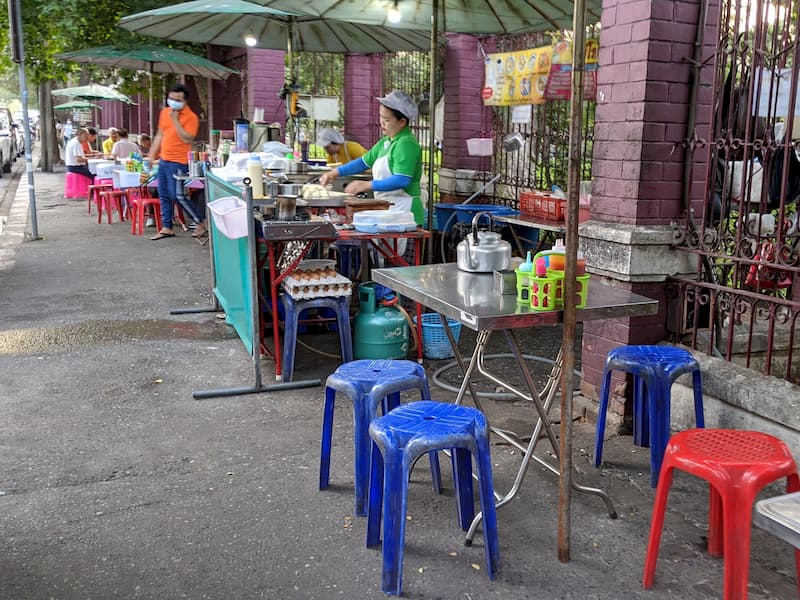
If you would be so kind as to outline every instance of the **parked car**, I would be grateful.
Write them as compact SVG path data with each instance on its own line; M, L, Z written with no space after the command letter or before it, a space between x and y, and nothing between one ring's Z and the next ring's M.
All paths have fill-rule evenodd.
M8 174L11 170L12 164L16 159L18 155L17 134L12 117L11 112L6 108L0 108L0 172Z

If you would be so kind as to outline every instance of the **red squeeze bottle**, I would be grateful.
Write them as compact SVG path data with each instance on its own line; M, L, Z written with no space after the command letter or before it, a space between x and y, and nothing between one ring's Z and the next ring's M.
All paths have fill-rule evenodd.
M584 276L586 268L586 260L583 255L582 252L578 251L577 256L576 272L576 276Z

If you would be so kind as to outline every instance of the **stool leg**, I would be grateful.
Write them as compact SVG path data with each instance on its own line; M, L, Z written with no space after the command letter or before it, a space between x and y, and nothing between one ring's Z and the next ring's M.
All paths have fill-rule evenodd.
M377 546L380 542L380 532L383 489L384 469L383 458L379 448L375 443L371 443L371 469L369 489L368 517L366 543L367 547Z
M646 554L643 578L643 586L646 590L652 587L655 579L655 572L667 500L673 477L673 468L671 464L663 465L656 492L651 519L651 524Z
M703 392L702 391L701 374L699 369L696 369L693 373L693 379L694 401L696 424L696 428L704 428Z
M648 391L648 409L650 413L650 437L651 487L656 487L663 457L670 435L670 395L671 381L645 381Z
M288 302L284 304L284 327L283 350L283 355L282 378L284 382L291 382L293 374L293 366L296 349L296 343L298 324L298 310L290 306Z
M429 454L430 466L433 489L437 495L441 495L442 491L441 478L441 470L438 453L437 451L431 451Z
M349 310L349 302L339 301L337 304L337 324L342 356L342 362L350 362L353 360L352 339L350 327Z
M726 494L723 498L723 519L725 531L724 539L723 600L746 600L748 595L752 508L756 490L739 488L733 493Z
M369 426L371 419L374 415L369 415L368 400L362 397L354 400L354 476L355 498L355 513L358 517L367 515L368 492L370 464L370 445Z
M593 463L595 467L599 467L602 460L602 454L604 439L604 432L606 424L606 413L609 401L610 383L612 373L612 369L606 369L603 378L600 395L600 407L599 405Z
M647 409L646 394L647 390L643 379L637 375L633 375L634 391L633 397L634 401L633 411L634 439L634 444L641 447L649 447L649 413Z
M321 440L320 471L319 476L319 490L328 489L329 481L332 435L336 390L331 387L326 387L326 391L324 407Z
M474 502L472 476L471 454L468 449L460 448L453 448L451 457L453 465L454 481L456 490L459 524L464 531L468 530L474 517Z
M499 552L499 540L497 530L496 508L494 502L494 489L488 430L485 436L477 436L476 443L477 451L475 455L480 489L479 496L482 515L482 524L488 577L493 580L500 567Z
M711 556L720 557L724 556L724 539L723 508L722 499L719 493L713 485L709 484L708 536L707 551Z
M391 595L401 595L405 528L406 522L409 466L413 464L415 457L408 456L404 457L388 448L383 458L384 462L383 503L383 553L382 591Z

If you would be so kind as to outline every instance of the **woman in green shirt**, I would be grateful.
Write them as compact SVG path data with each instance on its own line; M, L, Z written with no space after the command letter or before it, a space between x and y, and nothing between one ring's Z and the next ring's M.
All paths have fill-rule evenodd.
M333 181L339 176L353 175L371 168L373 177L372 181L354 181L345 186L345 192L352 195L371 191L376 199L387 200L392 203L390 211L412 211L416 223L421 226L424 221L424 208L420 199L421 157L421 149L408 124L417 117L418 112L416 104L410 96L404 92L396 90L385 96L376 99L380 104L380 125L383 136L364 156L340 166L325 174L320 179L320 184L325 185Z

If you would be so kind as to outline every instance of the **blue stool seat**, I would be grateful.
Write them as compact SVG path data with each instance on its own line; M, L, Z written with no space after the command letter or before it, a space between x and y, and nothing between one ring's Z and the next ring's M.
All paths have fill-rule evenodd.
M409 476L416 460L426 452L451 449L454 466L454 478L457 492L459 523L463 530L467 530L474 516L471 457L475 458L478 474L480 503L483 519L484 542L488 576L492 580L499 567L499 548L494 500L488 424L483 414L475 408L432 401L420 401L401 405L386 415L373 420L369 428L369 436L373 439L367 536L367 547L380 543L380 522L383 514L383 549L382 590L388 594L400 595L402 590L403 549L406 520Z
M349 316L350 296L326 297L321 297L304 300L294 300L289 294L283 293L281 299L284 315L283 366L282 375L285 382L292 381L299 318L300 312L313 308L327 308L336 312L337 326L343 363L351 361L353 357L351 332Z
M377 415L379 405L385 414L400 405L400 391L419 390L421 399L430 399L430 390L424 368L415 362L407 360L365 360L350 361L340 366L327 379L321 442L320 473L319 489L326 489L329 483L332 434L336 392L342 393L353 402L354 435L355 515L362 516L367 515L367 504L370 450L369 425ZM434 451L430 456L434 489L440 493L440 475L438 457Z
M671 346L653 345L620 346L609 352L605 366L600 396L594 455L594 464L597 468L601 463L612 370L618 370L634 375L634 444L651 447L651 487L656 487L662 461L670 435L670 392L673 382L683 374L692 372L696 426L703 429L704 423L701 376L699 364L688 350Z

